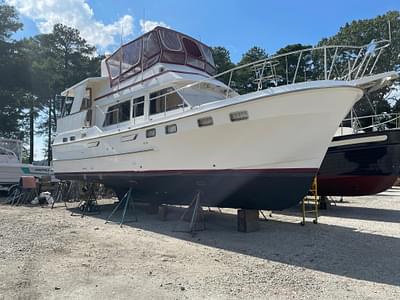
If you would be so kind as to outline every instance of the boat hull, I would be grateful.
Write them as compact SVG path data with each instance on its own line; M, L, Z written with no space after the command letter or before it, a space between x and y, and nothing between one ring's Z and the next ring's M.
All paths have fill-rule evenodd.
M384 191L392 186L398 177L400 168L400 130L387 130L376 132L366 133L336 137L333 139L333 143L339 143L338 146L329 148L320 169L318 173L318 193L322 196L360 196L377 194Z
M52 170L46 166L39 166L27 164L19 164L15 163L11 164L3 163L5 164L0 164L0 184L15 184L19 182L21 176L34 176L39 178L43 176L49 176L53 174Z
M268 90L257 92L214 104L219 106L208 110L202 109L191 111L181 117L130 130L120 130L116 133L64 144L53 145L55 175L61 179L81 179L101 182L118 191L123 191L133 186L137 193L146 194L148 201L155 201L149 195L157 194L161 198L160 203L181 204L189 204L198 189L205 193L203 205L238 208L271 209L271 210L288 208L298 203L307 192L337 127L341 120L363 93L360 89L349 86L337 86L325 88L319 87L288 92L282 88L283 94L274 94ZM232 122L230 114L238 111L247 111L249 118L244 120ZM205 127L198 127L198 118L213 117L213 125ZM177 132L173 134L165 134L166 126L170 124L177 124ZM156 137L146 138L145 131L150 128L155 128L157 133ZM135 136L134 140L129 141L129 136Z
M137 173L133 172L88 174L80 178L95 182L100 180L105 184L114 188L122 196L129 186L134 187L136 199L161 203L189 205L197 191L202 191L202 205L207 206L254 209L281 210L294 205L300 201L302 196L307 193L311 181L318 169L286 169L276 170L225 170L221 171L209 170L196 170L151 172ZM57 174L66 179L77 179L76 174Z

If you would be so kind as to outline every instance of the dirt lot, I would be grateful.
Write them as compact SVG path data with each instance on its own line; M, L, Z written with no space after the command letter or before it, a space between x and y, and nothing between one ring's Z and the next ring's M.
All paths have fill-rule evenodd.
M158 220L157 216L138 211L139 223L130 223L122 228L114 224L104 224L104 220L112 210L112 205L103 205L101 214L82 218L73 215L60 204L53 210L37 207L12 207L0 204L0 299L216 299L254 298L333 299L400 299L400 187L372 197L349 198L324 212L317 225L310 223L303 227L299 225L299 211L295 209L282 213L274 213L268 222L262 221L260 231L252 233L240 233L236 231L236 217L233 210L224 209L222 215L215 209L207 215L207 230L192 236L186 233L173 231L189 225L177 221L183 210L176 208L166 222Z

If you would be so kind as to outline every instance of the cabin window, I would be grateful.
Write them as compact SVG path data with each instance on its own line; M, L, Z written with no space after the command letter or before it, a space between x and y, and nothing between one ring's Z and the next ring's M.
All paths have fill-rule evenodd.
M111 78L113 78L113 79L119 76L120 74L120 67L121 53L121 49L119 49L119 50L107 59L107 64Z
M215 65L213 57L211 50L211 49L206 46L202 45L200 45L205 58L208 64L209 64L213 67L215 67Z
M75 136L71 136L70 139L70 141L75 141Z
M213 125L213 118L211 117L205 117L201 118L197 120L198 122L198 126L201 127L209 126Z
M171 93L175 90L171 87L170 87L150 94L150 115L155 114L162 113L179 108L186 106L183 100L177 92Z
M151 138L156 136L156 130L157 129L154 128L146 130L146 136L147 138Z
M152 32L147 35L143 37L143 46L144 50L143 57L143 64L144 68L148 68L159 61L160 53L161 51L159 41L156 32Z
M84 97L83 97L81 105L80 111L86 110L90 108L91 108L92 104L92 89L90 88L86 88Z
M184 37L182 38L183 44L188 55L192 56L196 58L202 58L202 55L200 50L197 44L193 41Z
M68 138L63 138L63 143L68 142Z
M172 134L177 132L177 125L175 124L170 124L172 125L167 125L165 128L165 133L168 134Z
M108 126L130 120L130 101L126 101L116 105L110 106L107 111L105 121L103 126Z
M144 114L144 103L145 97L144 96L137 98L133 99L133 105L132 116L133 118L141 116L145 115Z
M141 55L142 45L142 40L138 39L122 47L122 56L121 69L121 73L123 73L127 71L133 67L139 64ZM135 72L140 70L141 69L136 70L135 68Z
M162 39L163 44L168 50L175 51L182 51L182 46L177 33L173 31L169 30L160 29L161 41Z
M70 115L72 107L74 101L74 97L64 96L59 96L60 101L60 105L61 109L60 116L63 117Z
M186 58L186 62L187 64L200 69L204 69L205 68L205 64L203 60L202 54L199 47L195 42L191 40L186 38L182 38L183 43L187 54Z
M237 121L246 120L249 118L248 112L246 111L238 111L236 112L230 113L230 120L233 122Z

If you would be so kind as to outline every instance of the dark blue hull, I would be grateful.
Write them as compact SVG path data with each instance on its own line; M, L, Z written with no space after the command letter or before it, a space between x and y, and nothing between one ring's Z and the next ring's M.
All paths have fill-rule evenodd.
M269 170L204 170L160 171L132 172L106 172L79 174L75 173L56 173L57 178L68 180L85 180L102 183L112 188L121 196L130 187L134 188L137 198L146 202L154 202L160 204L175 204L186 205L190 203L198 190L202 191L202 205L231 208L280 210L295 206L307 193L317 169L271 169Z

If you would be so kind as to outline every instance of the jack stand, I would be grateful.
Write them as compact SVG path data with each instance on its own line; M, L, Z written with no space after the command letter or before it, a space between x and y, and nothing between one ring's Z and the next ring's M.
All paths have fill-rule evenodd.
M269 221L268 220L263 211L261 210L259 211L263 217L265 221ZM270 213L270 217L272 217L272 214L271 216L272 213Z
M78 207L81 211L81 218L82 218L86 215L91 215L100 214L99 209L99 205L98 207L97 200L96 189L97 187L95 183L91 183L88 188L88 196L87 200L81 200L78 205ZM74 213L75 212L71 212L71 216L79 216L74 214Z
M51 205L51 209L53 209L56 202L63 201L64 203L65 208L68 208L66 202L69 196L69 194L71 183L69 182L65 182L61 181L58 186L53 201Z
M188 231L182 230L175 230L173 231L180 232L187 232L192 234L192 235L197 231L201 231L206 229L205 222L205 218L204 213L201 206L201 191L197 191L196 195L195 196L189 206L186 210L181 217L179 221L184 221L186 216L193 208L193 212L191 217L190 220L189 230ZM200 228L196 228L196 226L201 220L202 222L202 227Z
M137 222L138 220L135 210L133 194L133 190L131 187L126 194L124 196L119 202L108 217L105 222L105 224L106 224L113 221L110 221L111 218L122 204L124 206L120 225L121 229L124 222L127 209L130 207L134 213L135 219L136 220L133 220L125 221L125 223L133 222Z

